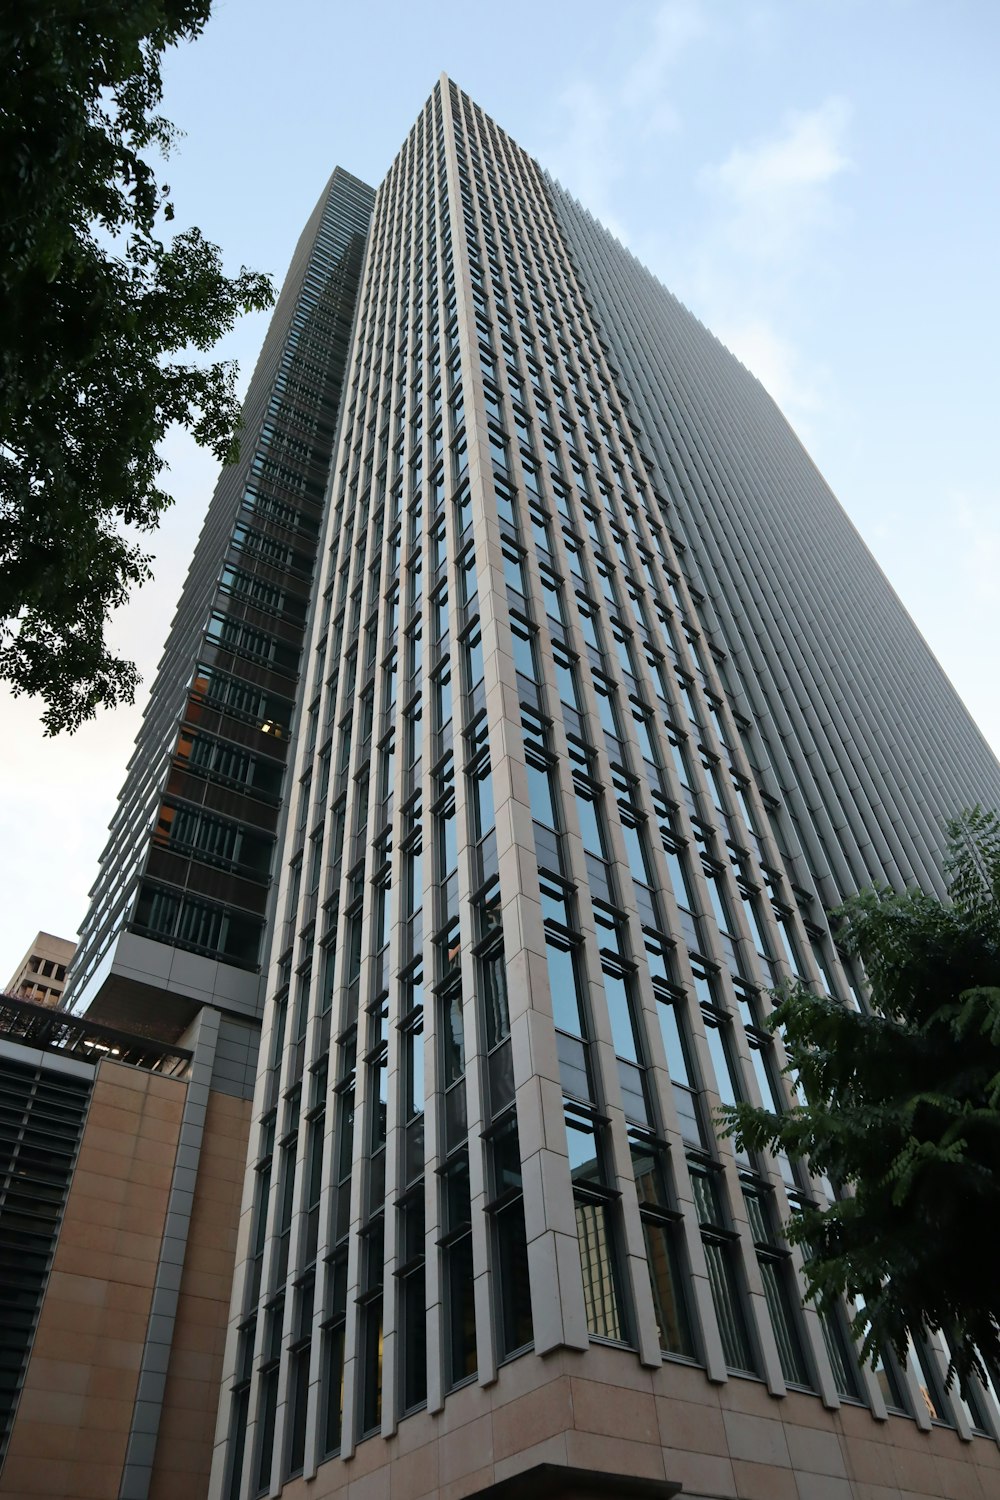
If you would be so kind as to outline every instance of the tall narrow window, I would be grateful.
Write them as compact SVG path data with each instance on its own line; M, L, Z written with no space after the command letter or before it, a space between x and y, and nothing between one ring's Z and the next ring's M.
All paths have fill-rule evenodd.
M399 1228L398 1263L399 1332L401 1341L401 1397L404 1413L425 1404L427 1392L425 1228L423 1183L400 1207L398 1212Z
M490 1180L492 1199L487 1208L493 1223L495 1248L495 1265L498 1288L498 1355L506 1358L530 1345L533 1335L519 1143L516 1121L509 1115L496 1131L490 1143Z
M625 1319L617 1241L616 1194L609 1190L601 1136L603 1127L593 1114L567 1102L565 1115L570 1170L573 1184L577 1227L588 1327L592 1336L619 1341L625 1338Z
M649 1135L634 1129L629 1132L630 1148L645 1242L647 1264L661 1350L691 1357L693 1349L689 1318L683 1295L684 1278L678 1230L680 1215L672 1206L668 1192L663 1147Z
M384 1258L384 1220L379 1214L366 1229L362 1245L362 1289L360 1301L360 1343L361 1365L360 1414L359 1433L363 1436L377 1431L381 1422L382 1400L382 1326Z
M288 1477L301 1473L304 1465L305 1450L314 1291L314 1281L310 1276L295 1293L293 1336L289 1359L287 1431L287 1458L286 1471Z
M772 1206L763 1190L755 1184L743 1183L743 1190L746 1209L783 1376L787 1383L810 1386L799 1321L799 1299L787 1250L778 1244Z
M725 1360L730 1369L745 1372L757 1371L745 1311L742 1275L738 1260L738 1237L725 1220L718 1186L710 1167L692 1163L689 1171L700 1225L709 1279Z
M444 1234L441 1243L443 1258L446 1334L446 1383L452 1387L473 1376L477 1365L470 1187L467 1149L456 1153L444 1170L442 1186Z

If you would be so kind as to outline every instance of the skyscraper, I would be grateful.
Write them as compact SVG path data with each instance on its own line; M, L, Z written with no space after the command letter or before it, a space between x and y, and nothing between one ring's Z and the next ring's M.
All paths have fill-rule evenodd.
M944 1391L945 1351L931 1345L861 1370L842 1315L825 1318L800 1302L800 1261L780 1233L791 1209L828 1191L800 1162L736 1154L712 1124L720 1101L789 1102L780 1043L765 1029L770 987L796 974L850 1005L864 984L827 925L826 908L872 877L937 887L942 820L968 803L1000 803L1000 769L877 567L770 399L749 373L469 99L443 78L374 197L353 326L305 644L281 724L294 726L276 895L259 898L260 947L237 947L245 975L259 960L263 1029L210 1497L257 1496L670 1496L874 1500L987 1493L999 1474L995 1393ZM210 599L192 593L190 634L168 651L183 706ZM120 1023L139 991L119 958L97 1017ZM180 954L200 950L175 893L159 931ZM176 958L140 1014L170 1029ZM107 860L109 882L141 820L124 811ZM189 838L186 869L202 868L213 845ZM233 864L207 895L229 911ZM127 920L152 939L141 893ZM147 861L139 890L160 889L161 867ZM236 1011L218 982L206 1003ZM140 747L130 773L138 787L149 753Z
M372 197L371 189L338 167L334 172L300 236L243 406L240 459L221 471L149 698L67 985L67 1002L75 1009L175 1036L203 1004L215 1001L255 1025L260 1014L259 976L269 960L269 883L284 822L285 772L304 632Z

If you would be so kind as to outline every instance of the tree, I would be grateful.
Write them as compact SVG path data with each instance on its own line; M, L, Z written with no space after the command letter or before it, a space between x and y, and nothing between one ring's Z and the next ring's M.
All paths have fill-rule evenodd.
M232 364L190 362L187 351L208 351L243 311L268 307L273 300L270 279L244 269L233 279L223 275L220 251L194 227L166 242L159 235L173 214L168 192L143 153L168 153L177 131L156 112L162 98L161 59L166 47L199 36L208 18L210 0L20 0L0 18L0 647L0 678L46 701L43 723L48 733L75 728L99 706L132 700L139 676L133 663L114 656L104 637L108 614L150 575L150 560L134 536L154 529L170 499L158 482L165 463L156 449L171 423L186 427L222 461L232 460L239 413Z
M854 1330L873 1361L881 1345L905 1359L909 1343L942 1329L952 1352L949 1381L1000 1366L1000 819L976 808L950 823L946 870L950 900L945 904L918 890L871 889L851 898L836 914L843 943L864 965L870 988L869 1009L859 1012L797 984L782 994L768 1024L780 1032L804 1102L782 1116L741 1104L726 1109L727 1130L745 1150L778 1149L804 1160L842 1190L832 1205L806 1206L788 1225L789 1238L805 1248L808 1291L826 1308L844 1294L860 1304Z

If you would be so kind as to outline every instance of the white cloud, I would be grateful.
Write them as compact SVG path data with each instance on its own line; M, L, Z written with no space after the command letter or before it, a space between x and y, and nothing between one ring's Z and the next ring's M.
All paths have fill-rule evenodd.
M698 231L691 235L671 278L676 291L759 379L808 442L811 418L828 406L831 396L826 370L808 365L788 329L802 326L808 310L802 296L805 274L815 275L825 249L835 241L841 212L838 184L852 165L848 147L851 110L847 100L832 96L812 110L787 113L776 130L751 142L735 144L721 162L703 167L695 177L706 209Z
M679 127L679 119L676 109L665 94L669 75L693 45L704 40L710 33L709 17L702 0L666 0L653 15L650 36L646 39L638 60L626 73L620 93L624 105L635 118L633 122L644 137L670 133Z
M806 369L800 355L792 343L781 335L771 322L760 316L743 319L724 320L713 327L713 331L732 352L760 381L784 412L793 414L801 429L803 419L820 410L824 404L824 397L817 376Z
M714 202L726 235L739 254L784 267L801 255L810 236L834 222L834 202L828 188L835 179L852 165L845 146L852 112L845 99L833 96L812 111L788 113L778 134L750 145L735 147L721 164L705 168L700 175L701 185Z
M647 13L647 25L635 40L634 59L618 76L578 77L557 96L558 126L542 154L544 162L596 217L666 282L755 374L806 436L810 418L829 402L829 381L824 370L808 368L789 330L803 325L803 271L812 271L836 235L841 211L839 183L852 166L848 143L852 112L848 100L835 94L814 107L785 113L770 132L736 143L716 162L698 167L696 135L688 133L686 162L670 150L671 171L683 173L695 193L694 213L686 207L688 226L682 235L674 221L650 216L641 228L625 220L622 204L669 202L679 195L663 193L667 142L686 128L674 101L680 68L691 65L695 50L758 46L775 21L768 7L751 6L736 12L711 7L702 0L668 0ZM640 199L633 190L640 179L644 186Z
M938 493L931 484L899 498L885 514L877 539L879 559L935 655L943 665L963 702L994 749L1000 751L1000 703L996 690L996 582L1000 569L1000 493L988 488L952 488ZM929 540L940 528L944 516L948 531L940 549L929 545Z
M963 594L977 606L989 611L991 633L995 616L997 596L997 579L1000 575L1000 496L978 495L965 491L950 494L946 499L945 510L949 523L961 539L963 546L958 556L963 578Z
M604 75L596 82L579 77L559 92L555 102L554 131L542 154L545 165L610 230L625 242L629 238L613 207L617 187L635 162L637 142L652 143L678 130L681 121L669 94L670 76L690 47L712 34L710 16L704 0L665 0L649 15L649 29L637 42L637 59L616 81Z
M601 90L588 81L579 79L562 90L557 101L560 134L545 151L545 166L613 232L622 238L623 231L617 224L611 207L614 185L621 172L621 164L614 148L615 134L612 105Z

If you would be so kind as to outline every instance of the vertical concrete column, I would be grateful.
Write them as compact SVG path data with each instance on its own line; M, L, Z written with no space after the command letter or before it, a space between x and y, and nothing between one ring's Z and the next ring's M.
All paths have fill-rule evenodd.
M193 1054L149 1318L119 1495L119 1500L147 1500L152 1475L196 1183L221 1018L218 1010L204 1007L183 1040Z

